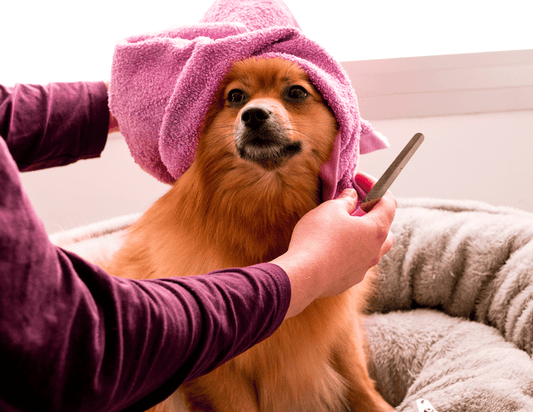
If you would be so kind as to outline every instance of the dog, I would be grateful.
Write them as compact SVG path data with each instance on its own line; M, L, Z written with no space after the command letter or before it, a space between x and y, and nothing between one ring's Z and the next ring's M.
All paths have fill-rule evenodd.
M279 58L250 58L234 63L206 116L194 163L175 183L170 191L160 199L134 224L123 246L107 269L110 273L134 279L200 275L221 268L247 266L272 260L287 250L293 228L299 219L321 201L319 175L321 165L328 160L339 127L334 114L302 68L293 62ZM297 316L286 320L272 336L204 376L182 385L175 394L150 410L160 412L172 412L177 399L184 400L190 410L223 412L342 411L380 412L393 410L376 391L367 371L358 314L363 308L366 293L362 284L338 296L317 300Z

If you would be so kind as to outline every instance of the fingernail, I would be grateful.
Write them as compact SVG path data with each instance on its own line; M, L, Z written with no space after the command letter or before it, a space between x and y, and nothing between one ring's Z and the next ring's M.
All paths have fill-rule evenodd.
M363 174L359 173L355 176L355 181L364 191L368 193L372 188L374 183L369 177Z
M340 197L355 197L357 196L357 192L355 189L351 188L347 188L343 190L339 196Z

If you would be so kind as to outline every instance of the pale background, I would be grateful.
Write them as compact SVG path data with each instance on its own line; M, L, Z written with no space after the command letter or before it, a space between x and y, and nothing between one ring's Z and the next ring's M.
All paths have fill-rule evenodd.
M509 1L501 3L462 0L436 3L427 1L373 1L333 0L311 4L306 0L286 0L307 36L319 42L335 57L346 65L358 94L363 115L391 141L391 149L362 157L360 169L379 176L411 136L420 131L426 135L426 141L394 185L393 192L399 197L421 196L454 199L474 199L533 211L533 52L489 53L499 51L533 49L533 35L527 1ZM114 44L125 36L161 30L173 25L195 24L212 1L187 2L112 0L84 3L68 1L19 1L2 5L3 22L0 26L0 83L7 85L17 82L44 83L51 81L102 80L108 79ZM128 213L143 211L168 188L141 171L131 159L122 137L116 133L109 140L101 158L55 169L22 174L23 183L48 231L52 232Z

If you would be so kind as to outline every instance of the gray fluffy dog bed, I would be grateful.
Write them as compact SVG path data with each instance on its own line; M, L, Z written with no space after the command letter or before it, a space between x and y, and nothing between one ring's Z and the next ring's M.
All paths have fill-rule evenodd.
M444 201L432 199L400 200L393 229L396 238L394 247L380 262L379 291L372 302L371 313L364 319L370 358L370 370L383 396L400 412L417 412L416 399L427 399L438 412L509 412L514 411L533 412L533 246L533 215L510 208L493 207L483 203L467 201ZM113 253L120 245L121 234L139 215L132 215L53 235L52 241L73 250L91 245L105 254Z

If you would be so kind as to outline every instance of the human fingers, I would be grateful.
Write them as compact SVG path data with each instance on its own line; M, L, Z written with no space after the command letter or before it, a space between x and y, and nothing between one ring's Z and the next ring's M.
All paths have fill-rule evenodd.
M121 131L120 130L119 126L118 121L114 116L110 109L109 114L108 134L109 134ZM109 91L110 82L108 81L104 81L105 86L108 91Z
M388 190L383 197L378 201L372 209L366 213L371 217L383 221L383 223L390 227L394 219L397 206L397 201L393 194Z
M336 201L341 204L344 209L350 214L357 208L358 197L356 189L351 188L347 188L335 199L331 201L335 202Z
M355 176L354 180L355 180L356 184L366 193L367 193L371 190L375 183L376 183L377 179L370 175L366 173L362 172L358 172Z
M358 172L354 178L356 184L364 193L369 194L376 182L376 179L370 175L363 172ZM357 212L356 216L361 216L363 215L373 208L373 207L377 202L377 200L365 203L361 205L361 209Z
M365 216L367 219L371 219L377 231L377 237L378 241L382 241L380 252L380 257L387 253L391 249L394 242L394 236L390 229L394 219L397 206L397 199L388 191L373 207Z

